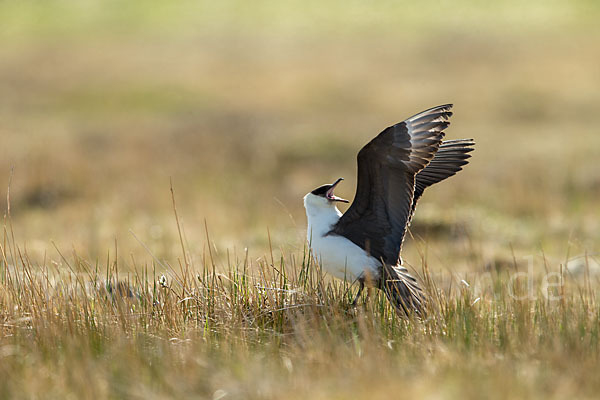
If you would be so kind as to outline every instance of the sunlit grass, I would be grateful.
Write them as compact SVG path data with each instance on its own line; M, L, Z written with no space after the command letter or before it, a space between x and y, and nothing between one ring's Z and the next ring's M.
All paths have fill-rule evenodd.
M286 254L274 251L254 260L248 253L228 254L225 262L214 260L210 244L200 259L193 262L181 236L179 258L163 261L150 254L150 264L130 259L126 268L118 262L117 248L102 260L91 261L76 253L66 254L59 249L41 264L31 263L26 250L16 242L10 217L4 227L0 263L0 305L2 324L0 347L3 397L34 397L43 392L52 397L68 396L102 398L129 396L187 398L225 395L244 398L280 398L333 397L374 398L402 391L416 396L431 395L477 398L483 393L494 392L499 398L517 396L561 398L565 393L592 398L598 390L595 366L598 362L600 313L597 303L598 282L590 279L588 269L582 281L566 275L562 267L551 287L544 286L540 274L520 280L506 270L474 278L475 286L447 275L431 278L424 258L419 273L431 300L426 319L399 319L383 296L375 293L355 309L349 306L355 287L323 276L306 251Z
M10 213L5 216L0 246L0 398L385 398L594 398L598 392L599 247L600 145L596 117L600 104L598 1L398 2L315 1L209 2L23 0L0 3L0 188L11 187ZM382 296L374 294L355 310L348 306L357 288L321 275L306 252L303 195L320 184L344 176L338 194L351 200L355 186L356 151L381 129L423 109L448 102L456 104L447 138L474 137L477 143L471 162L459 175L428 190L419 205L403 250L403 259L422 280L433 301L426 321L399 320ZM177 194L178 219L174 219L170 186ZM0 209L7 210L8 200L2 195Z

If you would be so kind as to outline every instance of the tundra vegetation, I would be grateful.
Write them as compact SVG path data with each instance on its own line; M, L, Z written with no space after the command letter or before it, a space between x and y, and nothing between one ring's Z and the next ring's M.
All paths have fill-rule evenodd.
M0 178L5 194L0 202L4 217L0 237L0 398L8 398L420 398L596 398L599 392L600 266L599 246L600 146L597 123L600 88L600 6L594 1L408 2L363 3L335 1L243 2L199 2L26 0L0 3ZM357 309L348 306L358 288L323 275L306 250L302 196L313 188L343 175L337 194L351 200L355 185L355 152L380 130L425 108L450 101L456 105L446 138L474 137L478 145L466 170L427 191L419 204L402 255L430 294L430 313L422 320L400 320L378 292L363 297Z

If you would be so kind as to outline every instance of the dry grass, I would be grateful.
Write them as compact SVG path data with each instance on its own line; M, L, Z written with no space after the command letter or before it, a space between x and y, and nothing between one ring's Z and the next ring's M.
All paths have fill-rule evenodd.
M600 175L600 139L595 118L600 104L598 5L593 1L571 1L411 3L387 2L375 6L358 2L225 2L85 1L56 0L40 2L0 2L0 184L6 188L11 175L11 216L6 215L0 262L0 375L0 397L181 397L297 398L483 397L593 397L598 390L598 258ZM402 256L428 281L437 308L428 321L412 323L397 320L381 297L374 298L357 310L348 310L348 287L318 275L305 254L303 195L318 185L344 175L340 196L353 197L356 151L379 130L427 107L451 101L456 105L449 138L474 137L478 145L470 166L450 181L429 190L421 201ZM527 300L516 300L513 273L530 271L534 288ZM554 272L565 286L549 289L560 300L547 300L543 277ZM173 216L170 179L177 195L178 224ZM165 273L167 288L156 283Z
M59 251L61 262L32 265L26 251L14 243L10 224L5 229L0 266L0 308L2 312L1 373L5 378L0 388L3 398L65 398L110 398L119 397L168 398L226 397L233 398L388 398L392 395L476 398L510 398L521 397L546 398L595 398L599 387L596 370L599 351L600 310L597 303L598 282L589 280L589 265L582 281L558 273L550 288L544 286L539 276L531 277L534 290L529 292L527 280L514 280L508 273L494 273L475 287L448 277L432 279L423 263L423 277L432 302L429 316L423 321L398 319L383 295L364 300L364 305L354 310L348 306L353 294L347 284L325 279L307 254L272 254L258 260L230 255L226 264L217 265L209 249L199 265L191 265L184 243L178 265L168 265L158 260L150 265L131 264L132 273L120 273L116 255L109 255L105 264L91 264L76 253L66 257ZM158 265L168 272L157 272Z

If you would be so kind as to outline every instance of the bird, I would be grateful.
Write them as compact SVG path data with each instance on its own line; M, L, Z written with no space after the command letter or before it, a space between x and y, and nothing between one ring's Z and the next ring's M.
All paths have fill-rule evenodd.
M303 199L307 217L307 238L312 255L326 273L340 279L360 283L358 292L351 305L356 306L364 287L381 289L398 314L404 317L412 315L424 316L427 308L427 296L417 281L406 268L400 255L403 242L417 204L426 188L456 174L467 164L475 145L474 139L443 140L452 114L452 104L445 104L425 110L385 129L365 145L357 154L357 185L354 200L344 214L337 207L337 203L349 203L349 201L335 195L334 190L343 178L318 187L305 195Z

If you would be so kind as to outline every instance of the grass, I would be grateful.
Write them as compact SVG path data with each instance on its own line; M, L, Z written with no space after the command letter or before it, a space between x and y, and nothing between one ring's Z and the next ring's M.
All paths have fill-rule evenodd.
M484 393L493 398L562 398L566 395L594 399L600 385L596 372L599 355L600 310L597 303L598 285L589 279L589 270L582 281L559 273L548 289L541 284L541 276L531 277L535 291L527 292L529 283L502 272L491 274L487 283L476 288L448 276L432 279L425 260L422 265L423 280L431 299L430 313L424 321L399 319L381 294L368 298L356 309L349 307L353 292L348 284L325 278L307 253L269 254L256 261L245 255L228 254L227 263L217 264L209 246L198 265L192 263L182 238L181 254L174 266L160 260L142 266L132 259L127 273L121 273L116 250L102 263L91 264L78 254L64 255L58 248L60 263L32 264L26 250L16 244L9 218L1 245L0 278L0 307L2 311L1 372L5 378L0 386L2 398L68 397L87 398L215 398L222 397L239 398L385 398L394 395L478 398Z
M220 2L101 1L0 1L0 187L10 187L10 211L4 218L0 260L0 398L188 398L496 398L594 398L598 390L598 312L600 219L598 215L600 140L595 116L600 107L599 5L590 0L481 3L472 1L370 4L350 1ZM478 147L465 171L424 193L403 249L403 259L420 275L434 302L427 321L398 320L382 297L374 295L356 310L347 307L357 288L321 275L306 252L303 195L317 186L343 175L339 196L353 198L356 151L381 129L425 108L448 102L456 104L447 138L475 137ZM175 219L170 186L178 196ZM0 209L8 211L8 199L1 198Z

